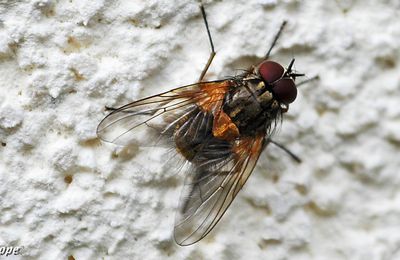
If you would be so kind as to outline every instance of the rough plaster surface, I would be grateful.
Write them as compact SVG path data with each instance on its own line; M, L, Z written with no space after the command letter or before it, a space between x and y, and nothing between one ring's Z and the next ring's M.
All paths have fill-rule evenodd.
M24 246L24 255L13 259L65 259L69 256L81 259L400 259L400 94L400 2L396 0L354 0L320 1L272 0L208 1L206 5L210 25L218 54L209 74L209 79L232 75L261 58L283 19L288 19L288 26L272 57L285 65L292 57L296 57L296 69L310 76L319 75L320 80L301 87L297 99L285 117L280 131L276 138L302 157L303 163L298 165L275 147L268 148L248 182L221 222L207 238L191 247L182 248L174 244L172 237L173 223L183 177L176 174L163 164L163 150L125 148L103 143L96 139L95 128L105 114L104 106L118 106L142 97L196 81L210 51L196 1L53 1L0 1L0 8L0 181L0 246Z

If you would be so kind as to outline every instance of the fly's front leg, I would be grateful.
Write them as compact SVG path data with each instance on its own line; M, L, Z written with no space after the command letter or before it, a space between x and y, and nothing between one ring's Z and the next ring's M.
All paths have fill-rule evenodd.
M273 48L276 44L281 35L282 32L287 23L287 21L283 21L281 25L279 30L273 39L273 40L270 47L265 56L266 61L268 59Z
M319 80L319 76L317 75L313 77L300 82L297 84L296 83L296 87L299 87L301 85L306 84L313 81L318 80Z
M199 78L199 82L201 82L202 81L210 66L216 53L214 49L214 45L212 39L208 24L204 7L200 2L200 8L203 18L206 28L210 44L211 48L211 52L207 62Z

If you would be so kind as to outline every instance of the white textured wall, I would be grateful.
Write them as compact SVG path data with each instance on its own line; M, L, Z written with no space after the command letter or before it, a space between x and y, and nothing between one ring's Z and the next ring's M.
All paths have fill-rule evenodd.
M142 97L196 81L208 56L209 48L204 27L195 1L76 1L0 1L0 141L4 143L0 148L0 245L22 246L27 259L65 259L71 255L78 259L400 259L400 67L400 4L398 0L356 0L318 1L270 0L210 1L205 5L218 54L211 69L209 79L235 74L235 69L245 68L261 58L283 19L288 19L288 27L274 52L274 59L286 66L292 57L296 57L296 69L310 76L319 75L322 80L301 87L297 99L285 117L281 130L276 138L302 157L304 162L300 165L294 163L281 151L274 147L267 149L250 179L216 229L205 239L194 246L183 248L176 246L172 240L173 223L183 177L175 174L162 164L162 153L157 150L132 150L101 143L95 136L96 126L105 114L104 105L118 106ZM65 183L65 176L72 176L72 184Z

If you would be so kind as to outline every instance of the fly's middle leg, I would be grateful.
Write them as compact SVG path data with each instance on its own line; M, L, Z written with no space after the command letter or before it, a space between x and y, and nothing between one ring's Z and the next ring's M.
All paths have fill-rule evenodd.
M298 156L292 152L287 148L283 145L277 142L272 140L273 139L269 139L266 141L275 145L279 148L286 152L292 159L298 163L301 163L302 161L299 156Z
M200 4L200 8L205 25L211 48L211 52L207 62L204 68L203 69L198 81L200 82L202 81L210 66L216 53L214 47L214 46L209 28L207 20L205 11L204 7L201 2Z

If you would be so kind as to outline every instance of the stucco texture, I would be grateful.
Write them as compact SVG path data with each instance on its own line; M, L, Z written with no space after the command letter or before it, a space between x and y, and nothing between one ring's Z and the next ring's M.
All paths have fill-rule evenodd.
M272 59L286 66L295 57L295 69L311 78L318 75L319 79L299 87L297 99L291 106L274 138L302 158L300 165L275 146L269 146L261 156L254 172L217 227L203 240L189 247L179 247L173 240L174 218L184 177L165 162L164 150L156 148L124 147L102 142L96 137L96 127L106 114L105 106L117 107L143 97L195 82L208 58L210 48L197 1L160 0L140 1L114 1L39 0L35 1L0 1L0 246L23 247L23 254L10 259L166 259L400 259L400 66L400 2L396 0L346 0L326 1L266 0L204 1L217 54L207 76L211 80L236 74L261 60L283 20L287 20L288 24L272 53Z

